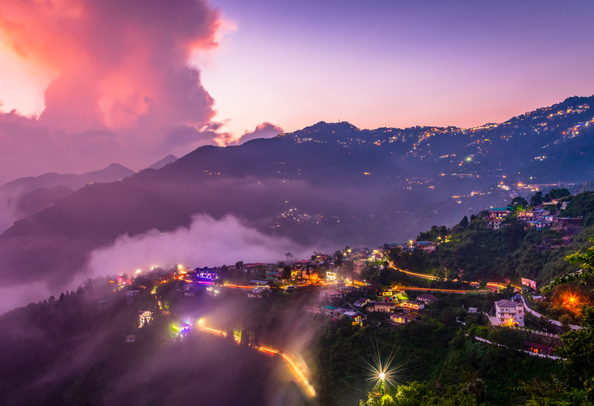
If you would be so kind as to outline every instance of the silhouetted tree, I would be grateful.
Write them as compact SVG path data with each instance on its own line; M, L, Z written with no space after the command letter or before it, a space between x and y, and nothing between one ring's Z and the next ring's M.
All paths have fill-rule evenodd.
M538 206L542 204L544 199L543 200L543 195L542 191L538 191L531 197L530 204L533 206Z

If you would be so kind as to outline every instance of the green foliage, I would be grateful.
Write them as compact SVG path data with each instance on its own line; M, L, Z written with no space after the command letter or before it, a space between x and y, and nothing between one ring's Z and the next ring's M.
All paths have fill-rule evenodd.
M421 232L416 239L418 241L435 241L439 239L437 238L443 239L450 234L451 230L444 226L439 227L435 225L427 232Z
M506 346L509 350L514 351L518 350L523 349L526 338L525 333L509 328L504 327L502 328L493 328L489 331L488 336L489 340Z
M594 278L594 238L589 240L593 245L584 252L575 252L569 255L564 259L573 265L579 265L581 269L575 272L566 274L556 279L546 286L541 289L543 292L547 292L556 286L570 282L576 281L580 281L584 283Z
M569 203L566 210L562 211L561 216L566 217L578 217L583 216L584 220L584 226L594 225L594 192L584 192L570 198Z
M544 202L549 202L554 199L562 199L562 198L570 196L572 194L565 188L561 188L559 189L551 189L544 197Z
M565 334L561 337L564 345L556 351L558 355L566 359L565 364L575 372L584 384L590 400L594 400L594 308L585 305L583 309L582 330L572 330Z

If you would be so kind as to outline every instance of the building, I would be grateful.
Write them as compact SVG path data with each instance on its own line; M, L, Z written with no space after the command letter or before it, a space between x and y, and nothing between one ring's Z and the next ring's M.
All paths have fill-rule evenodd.
M343 317L344 316L348 317L351 321L353 325L363 326L367 319L365 316L358 312L348 311L343 313Z
M437 301L437 299L435 296L428 294L424 294L417 297L417 301L421 301L427 304Z
M525 342L524 345L524 350L530 352L546 355L552 355L553 353L553 347L546 345L537 343L529 342Z
M496 319L497 324L502 325L515 325L524 326L525 322L524 318L525 314L523 304L515 302L508 300L501 300L496 302L495 301Z
M431 253L436 251L436 244L435 242L427 241L418 241L414 243L414 248L417 249L421 249L427 252Z
M247 291L247 296L251 298L264 298L269 296L271 292L269 288L267 287L258 287L251 290L252 291Z
M139 311L139 328L142 328L145 324L148 325L152 320L153 319L151 311L141 311L143 310Z
M133 334L129 334L131 335L126 335L125 340L128 343L134 343L135 341L135 335Z
M388 313L393 312L396 307L397 303L393 302L385 302L379 301L381 302L376 302L372 305L368 305L367 310L373 312L381 312Z
M363 307L369 303L370 301L370 299L361 297L363 298L359 298L356 302L355 300L354 306L359 308Z
M400 303L400 307L407 308L415 310L419 310L424 308L425 306L426 305L422 302L419 302L407 300L404 301Z
M320 297L322 300L326 299L331 301L342 298L343 297L343 293L337 290L324 290L320 292Z
M497 230L501 228L502 223L511 213L510 209L504 208L493 208L488 210L489 214L488 220L488 224L493 230Z
M126 291L126 298L128 304L132 303L139 294L141 292L138 290L128 290L130 291Z
M410 321L414 320L419 316L415 314L395 313L394 313L389 316L391 321L400 324L406 324L410 323Z

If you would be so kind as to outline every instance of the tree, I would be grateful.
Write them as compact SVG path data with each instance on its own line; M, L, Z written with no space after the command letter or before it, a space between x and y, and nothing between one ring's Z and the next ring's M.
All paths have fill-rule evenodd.
M523 210L525 206L526 207L528 206L528 202L523 197L519 196L513 198L511 202L508 206L509 209L513 211L518 211Z
M587 306L583 307L582 329L578 330L572 330L560 337L564 345L556 350L557 354L566 359L565 364L573 370L580 378L586 389L589 400L594 400L594 308Z
M566 188L563 188L559 189L552 189L544 196L544 200L545 202L549 202L554 199L560 199L564 197L570 196L571 194Z
M563 275L553 281L547 286L541 288L541 291L546 292L550 291L553 288L558 285L578 280L583 283L594 278L594 246L588 248L585 252L581 252L577 251L568 256L564 259L573 265L578 264L581 268L579 271ZM594 244L594 238L590 238L590 242Z
M533 206L538 206L542 204L544 200L542 191L538 191L531 197L530 204Z
M469 222L469 221L467 217L468 216L464 216L462 220L460 221L459 226L463 228L466 228L468 226Z
M285 253L286 258L287 256L287 260L288 262L290 258L293 258L293 256L291 252L286 252L288 253Z
M282 275L282 279L289 280L287 279L291 279L291 268L288 266L284 266L283 269Z

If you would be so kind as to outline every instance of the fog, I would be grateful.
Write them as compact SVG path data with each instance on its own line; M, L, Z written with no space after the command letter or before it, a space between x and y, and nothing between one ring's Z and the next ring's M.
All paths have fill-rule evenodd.
M169 233L162 233L155 229L137 236L121 236L108 248L96 250L91 253L87 271L90 276L113 274L131 273L137 270L147 271L156 266L167 269L177 264L194 267L230 265L240 261L247 262L275 262L286 258L284 253L291 252L295 259L310 257L314 249L298 246L287 238L266 236L247 226L234 216L228 215L218 221L207 215L195 215L189 228L183 227Z
M133 275L140 268L144 273L156 266L167 269L177 264L193 267L232 265L239 261L248 262L274 262L286 259L285 253L292 252L293 260L309 258L316 248L301 246L287 238L267 236L248 226L236 217L229 215L217 220L210 216L202 214L194 216L189 228L181 227L172 232L162 233L156 230L133 236L124 235L119 237L113 245L90 252L88 263L76 273L56 275L36 275L35 281L25 279L9 287L0 289L0 313L44 299L53 294L57 297L64 290L76 290L81 283L90 277L121 274Z

